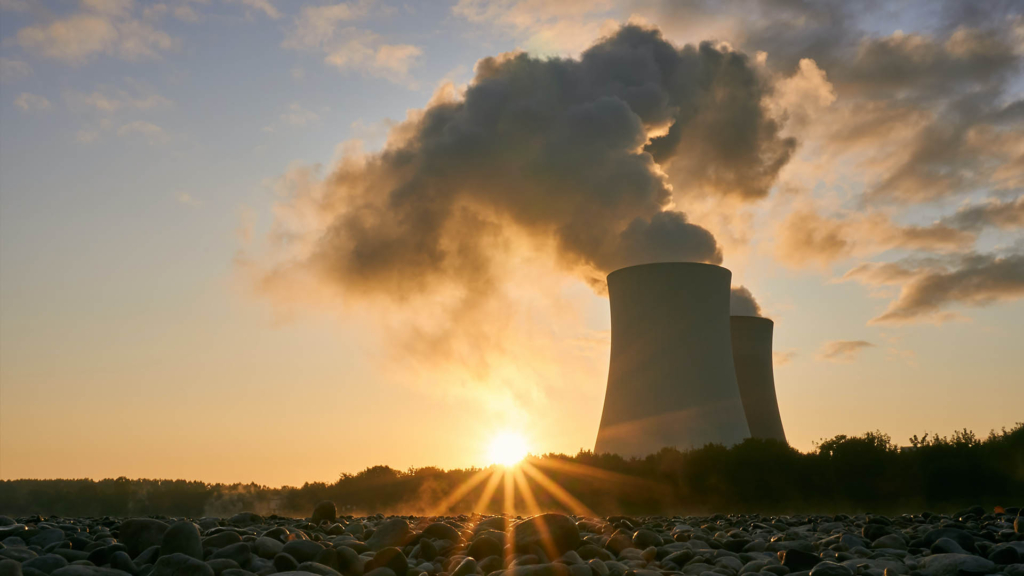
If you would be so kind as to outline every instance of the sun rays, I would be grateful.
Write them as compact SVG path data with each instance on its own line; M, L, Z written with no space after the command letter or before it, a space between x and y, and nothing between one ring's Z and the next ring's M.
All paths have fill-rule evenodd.
M518 445L509 450L502 439L501 449L496 451L492 448L489 458L496 463L475 472L431 508L434 515L448 514L456 509L469 512L488 513L500 512L509 517L525 514L530 516L557 509L579 516L595 517L595 513L589 506L572 494L565 484L566 477L576 478L585 482L610 482L636 484L645 484L641 479L602 470L582 464L566 462L548 457L519 456ZM549 473L564 480L558 482ZM496 501L501 504L499 508L495 508Z

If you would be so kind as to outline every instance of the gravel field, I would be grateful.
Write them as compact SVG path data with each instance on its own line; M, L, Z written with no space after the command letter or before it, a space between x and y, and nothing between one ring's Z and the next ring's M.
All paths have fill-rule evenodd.
M527 518L469 515L434 517L338 516L333 502L322 502L307 520L241 513L227 519L0 517L0 576L102 576L245 576L253 574L302 574L360 576L505 576L654 576L676 574L695 576L738 576L757 573L766 576L964 576L994 574L1024 576L1024 521L1015 507L993 513L977 507L954 514L797 516L718 515L707 517L625 517L594 518L547 514Z

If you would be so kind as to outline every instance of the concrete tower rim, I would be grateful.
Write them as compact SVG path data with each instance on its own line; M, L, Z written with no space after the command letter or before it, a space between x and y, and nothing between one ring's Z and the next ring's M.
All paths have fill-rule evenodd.
M731 270L720 265L707 263L679 261L664 261L662 262L655 262L633 265L619 268L607 274L606 279L610 278L621 273L626 273L641 268L672 267L676 268L681 267L689 267L709 269L716 269L727 275L731 278L732 274Z

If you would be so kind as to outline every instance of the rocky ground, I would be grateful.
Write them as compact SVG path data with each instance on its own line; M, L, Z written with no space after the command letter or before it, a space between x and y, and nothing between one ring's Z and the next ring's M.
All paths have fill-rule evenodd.
M756 573L766 576L964 576L994 574L1024 576L1024 522L1016 508L992 514L978 507L951 516L927 514L887 517L875 515L799 516L770 517L756 516L576 518L552 513L524 519L497 516L411 517L338 517L333 502L320 503L308 520L241 513L227 519L115 518L0 518L0 576L128 576L249 576L253 574L311 574L327 576L655 576L678 574L693 576L739 576Z

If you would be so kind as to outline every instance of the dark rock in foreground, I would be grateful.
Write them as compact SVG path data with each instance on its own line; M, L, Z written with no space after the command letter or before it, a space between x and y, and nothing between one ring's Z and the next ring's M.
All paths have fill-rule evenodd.
M529 518L470 515L431 517L338 516L333 502L319 504L308 521L243 512L227 518L0 518L0 576L244 576L290 574L297 576L1003 576L1024 576L1024 536L1019 532L1018 512L990 514L976 507L955 515L849 516L803 515L799 516L627 517L592 518L547 513Z

